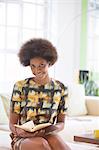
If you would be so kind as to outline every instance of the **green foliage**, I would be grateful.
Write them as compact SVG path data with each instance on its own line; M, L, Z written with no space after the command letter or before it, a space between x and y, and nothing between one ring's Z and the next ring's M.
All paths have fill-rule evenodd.
M85 83L84 82L85 90L85 95L88 96L99 96L99 88L97 84L94 82L96 81L90 80L88 81Z
M84 70L80 70L79 73L79 82L80 84L84 84L85 90L85 95L88 96L99 96L99 83L98 85L99 77L99 73L94 73L96 72L93 73L92 71Z

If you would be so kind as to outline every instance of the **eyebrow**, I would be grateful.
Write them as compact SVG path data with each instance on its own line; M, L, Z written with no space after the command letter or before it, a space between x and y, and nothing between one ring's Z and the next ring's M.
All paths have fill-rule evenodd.
M41 65L44 64L45 65L47 63L41 63L37 65ZM34 64L29 64L32 65L36 65Z

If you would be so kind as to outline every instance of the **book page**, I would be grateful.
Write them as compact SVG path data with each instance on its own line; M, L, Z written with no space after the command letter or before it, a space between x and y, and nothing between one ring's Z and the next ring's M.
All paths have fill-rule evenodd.
M36 125L34 125L33 121L30 121L25 123L21 125L19 125L15 124L14 126L22 129L29 132L33 132L41 129L49 126L53 124L49 123L45 123Z
M32 132L39 130L52 125L51 123L45 123L37 125L32 128Z

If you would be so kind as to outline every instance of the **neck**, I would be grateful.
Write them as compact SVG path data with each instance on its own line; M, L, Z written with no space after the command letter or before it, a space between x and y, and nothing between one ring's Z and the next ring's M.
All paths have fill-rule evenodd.
M47 75L48 76L44 76L46 77L42 79L34 77L33 80L37 83L41 85L44 85L50 82L51 80L51 78Z

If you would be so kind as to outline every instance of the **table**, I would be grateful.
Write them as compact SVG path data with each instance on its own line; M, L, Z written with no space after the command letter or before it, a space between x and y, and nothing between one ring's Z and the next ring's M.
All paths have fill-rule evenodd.
M81 142L89 143L94 144L95 144L99 145L99 138L95 138L93 134L84 134L80 135L75 135L74 137L74 141Z

